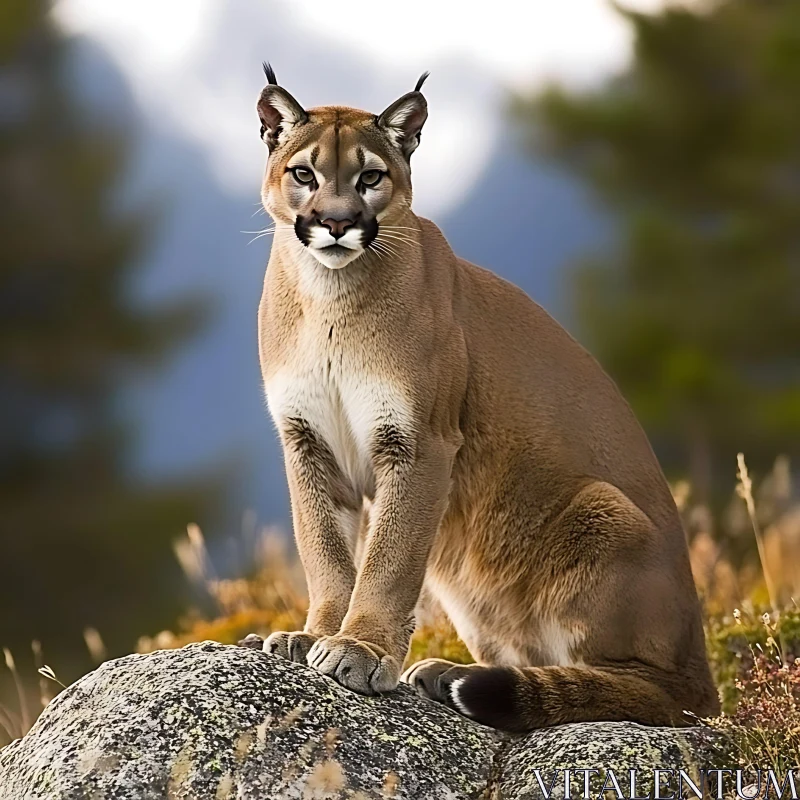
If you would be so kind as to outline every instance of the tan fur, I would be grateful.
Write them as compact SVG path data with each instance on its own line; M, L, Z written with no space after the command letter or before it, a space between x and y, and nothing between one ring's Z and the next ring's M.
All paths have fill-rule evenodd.
M358 692L373 693L394 688L408 649L411 621L423 583L450 616L478 663L466 669L436 661L414 666L405 676L422 694L444 701L489 724L514 730L582 719L632 719L646 723L683 724L685 709L701 715L716 711L717 700L706 663L702 626L681 522L657 460L629 407L594 359L522 291L493 274L456 257L435 225L412 212L409 159L427 112L421 93L407 94L381 117L341 106L302 110L285 90L268 85L258 104L271 148L263 189L264 206L278 223L259 312L260 356L269 405L283 443L296 537L308 580L311 605L304 634L272 634L265 648L308 663ZM365 232L376 219L379 233L371 246L340 256L342 266L297 238L296 221L324 240L318 221L335 214L353 217ZM356 185L365 154L384 163L387 172L375 192ZM306 162L316 148L315 184L304 188L287 168ZM358 566L353 556L366 497L369 521ZM291 118L288 135L281 128L276 105Z

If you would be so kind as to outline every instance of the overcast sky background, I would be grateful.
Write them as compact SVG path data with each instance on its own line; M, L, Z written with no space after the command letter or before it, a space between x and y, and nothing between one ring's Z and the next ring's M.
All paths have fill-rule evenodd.
M359 105L373 93L346 84L331 92L326 79L328 63L317 61L309 40L324 39L329 57L338 49L369 64L369 84L379 84L387 106L396 93L409 90L422 70L433 72L425 91L439 124L427 126L425 146L415 157L416 198L421 213L433 216L454 207L481 173L503 120L483 107L471 88L473 76L466 72L461 86L437 83L437 72L462 62L493 87L526 87L552 79L581 84L596 82L624 65L630 53L630 32L607 0L494 0L490 3L431 0L406 0L400 5L369 0L350 0L335 6L328 0L248 0L251 26L247 32L250 41L286 25L287 35L281 46L301 53L308 63L300 76L265 46L260 57L272 61L280 81L307 106L331 103ZM254 124L253 100L263 81L258 61L244 65L239 58L214 58L212 81L206 68L220 48L218 36L233 3L214 0L60 0L55 14L67 30L91 36L105 45L129 80L138 101L186 138L198 142L207 153L219 181L230 191L252 191L256 165L264 160L263 145L251 135ZM624 0L627 7L648 11L658 7L662 0ZM232 54L249 51L239 38L227 42ZM452 137L453 130L466 131L469 135Z

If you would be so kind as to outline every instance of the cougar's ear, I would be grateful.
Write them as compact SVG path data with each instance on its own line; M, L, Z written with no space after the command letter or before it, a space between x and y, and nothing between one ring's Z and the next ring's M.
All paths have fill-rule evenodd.
M304 123L309 119L306 112L288 91L277 85L275 74L271 66L265 62L263 66L269 84L262 91L257 106L258 115L261 121L261 138L268 145L270 152L276 147L284 142L294 127Z
M429 73L425 72L418 81L414 91L407 93L390 105L377 119L377 123L389 136L396 146L400 148L407 160L419 144L421 136L421 130L427 118L427 103L420 90Z

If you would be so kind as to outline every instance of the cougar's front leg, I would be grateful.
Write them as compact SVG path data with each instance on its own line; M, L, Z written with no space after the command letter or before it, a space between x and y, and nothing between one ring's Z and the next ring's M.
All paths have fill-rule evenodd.
M451 447L439 437L421 437L387 425L378 430L373 437L372 458L376 479L376 492L370 515L370 526L364 556L349 607L340 631L335 635L320 638L308 653L308 663L317 670L332 677L345 686L361 693L370 694L391 690L397 685L413 628L413 613L423 582L429 552L446 506L455 447Z
M338 632L349 605L356 575L352 552L362 504L345 479L330 449L310 424L301 417L290 417L279 423L290 492L294 531L307 582L309 597L309 610L303 632L273 632L264 643L264 650L306 664L307 654L319 637L332 635Z

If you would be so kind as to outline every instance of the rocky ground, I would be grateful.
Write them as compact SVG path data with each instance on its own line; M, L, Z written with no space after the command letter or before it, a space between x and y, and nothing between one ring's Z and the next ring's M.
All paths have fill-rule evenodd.
M5 800L100 800L193 798L252 800L268 798L401 798L455 800L470 798L537 799L549 786L555 770L601 769L601 774L592 778L593 791L599 791L608 768L628 780L629 769L640 769L640 795L653 791L647 784L654 768L685 769L695 775L699 765L711 765L717 742L706 729L650 729L630 723L573 724L512 738L476 724L435 703L421 699L405 686L384 697L361 697L307 668L254 650L207 642L107 662L55 698L28 734L0 751L0 796ZM550 797L564 796L562 771ZM576 778L573 796L582 795L583 776Z

